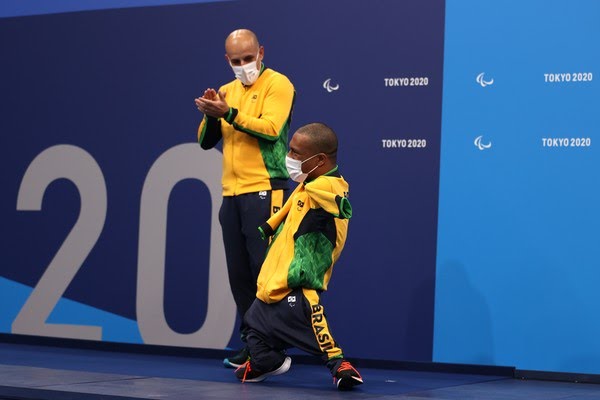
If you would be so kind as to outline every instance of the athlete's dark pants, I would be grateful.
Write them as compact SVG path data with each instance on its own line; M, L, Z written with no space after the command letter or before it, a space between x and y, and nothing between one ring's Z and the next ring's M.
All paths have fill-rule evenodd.
M284 350L293 347L321 357L334 376L343 358L343 353L333 338L326 320L324 310L319 300L319 295L315 290L298 288L294 290L282 300L276 303L268 304L256 299L246 314L244 319L248 327L247 342L250 353L251 368L261 372L268 372L274 370L282 364L285 358Z
M219 213L219 220L221 224L230 286L239 315L242 319L256 297L256 283L266 252L268 241L261 238L258 228L277 210L283 205L284 190L272 190L224 197ZM245 340L246 327L243 320L240 329L242 340Z

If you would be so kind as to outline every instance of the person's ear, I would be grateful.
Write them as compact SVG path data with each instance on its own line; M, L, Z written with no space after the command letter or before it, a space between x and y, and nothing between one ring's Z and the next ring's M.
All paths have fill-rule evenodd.
M319 167L323 166L325 163L327 159L327 155L323 153L322 152L319 156L319 162L323 161L321 162L323 163L320 163Z

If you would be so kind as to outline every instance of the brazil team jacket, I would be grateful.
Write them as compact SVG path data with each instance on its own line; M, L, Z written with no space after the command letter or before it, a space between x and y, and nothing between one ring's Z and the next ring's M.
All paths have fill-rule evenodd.
M204 117L198 129L198 141L203 149L212 148L223 138L223 172L222 176L223 196L230 196L266 190L287 188L288 174L285 165L285 156L287 152L288 133L291 119L295 95L294 87L287 77L271 69L266 69L263 63L260 75L253 85L245 86L237 79L221 87L219 91L225 92L225 99L230 107L230 112L221 118Z
M259 228L264 238L271 236L273 237L259 275L257 285L257 298L266 303L272 303L280 301L293 289L301 287L318 290L326 290L332 273L332 267L339 257L346 240L349 219L352 215L352 209L347 197L349 186L339 173L337 168L313 180L299 185L290 196L280 211L276 213L264 224Z

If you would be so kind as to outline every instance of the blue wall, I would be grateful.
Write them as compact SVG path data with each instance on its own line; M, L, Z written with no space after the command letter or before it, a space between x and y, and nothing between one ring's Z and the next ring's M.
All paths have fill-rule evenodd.
M515 365L520 369L600 373L600 322L594 315L600 301L597 285L600 280L600 252L598 230L600 226L600 155L597 141L600 125L599 67L600 3L593 1L448 1L446 16L444 88L439 220L437 262L434 360L506 365ZM481 150L472 144L478 136L483 136L480 144L492 146ZM483 72L483 80L493 84L482 86L476 79Z
M593 342L600 328L592 316L600 300L593 287L600 274L594 227L598 226L596 134L600 125L597 74L600 6L594 0L505 2L465 0L318 2L264 0L215 2L149 1L143 2L102 2L52 2L42 8L31 2L11 2L0 5L0 46L3 55L0 136L5 152L0 160L2 236L0 270L0 332L123 342L210 348L238 347L235 311L227 283L219 226L215 217L220 201L220 150L202 151L194 142L200 117L192 98L233 78L224 58L223 38L241 25L255 30L266 50L265 64L288 75L298 91L292 129L314 120L329 123L340 135L340 169L349 182L354 210L348 242L324 299L335 336L349 357L515 366L520 369L599 373L600 348Z

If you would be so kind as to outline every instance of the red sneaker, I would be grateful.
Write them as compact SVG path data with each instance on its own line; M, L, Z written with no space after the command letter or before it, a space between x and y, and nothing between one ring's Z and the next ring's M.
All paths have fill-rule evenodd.
M339 390L347 390L351 389L355 386L363 383L363 379L357 370L347 361L343 360L341 364L337 370L334 378L334 382Z
M281 365L273 370L266 372L261 372L251 368L250 360L246 361L243 365L236 369L235 374L238 379L243 382L260 382L264 380L270 376L280 375L286 373L289 369L291 365L291 357L286 357Z

